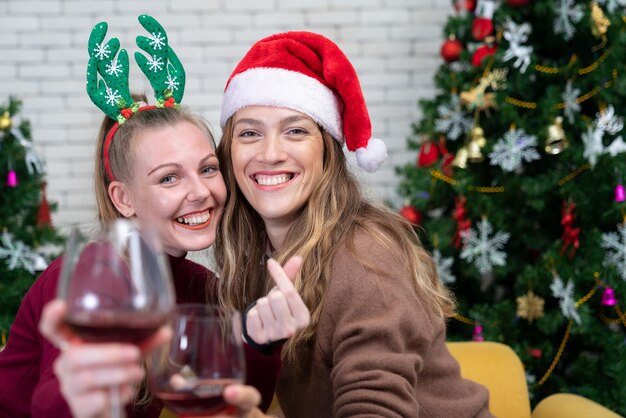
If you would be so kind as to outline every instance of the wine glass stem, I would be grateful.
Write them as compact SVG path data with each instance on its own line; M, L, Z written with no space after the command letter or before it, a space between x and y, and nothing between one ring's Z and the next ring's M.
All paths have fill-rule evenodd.
M119 387L116 385L111 387L110 391L111 413L111 418L125 418L125 413L123 409L123 406L121 402L120 393Z

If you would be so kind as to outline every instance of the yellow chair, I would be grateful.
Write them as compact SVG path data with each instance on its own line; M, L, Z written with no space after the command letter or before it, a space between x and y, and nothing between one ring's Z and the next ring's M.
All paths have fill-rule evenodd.
M462 376L486 386L490 393L490 409L493 415L499 418L621 418L619 415L588 399L581 396L570 394L555 394L544 399L531 411L524 368L518 356L509 346L494 342L449 342L447 347L460 364Z

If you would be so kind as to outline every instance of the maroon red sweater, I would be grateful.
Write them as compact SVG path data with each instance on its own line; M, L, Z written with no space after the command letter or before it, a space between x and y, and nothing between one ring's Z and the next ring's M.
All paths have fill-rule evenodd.
M33 285L24 298L11 329L5 349L0 352L0 418L20 418L24 417L43 418L72 418L70 410L59 390L59 383L53 371L53 363L59 353L38 331L38 325L44 305L55 297L62 263L61 258L52 262ZM214 289L216 277L202 266L186 259L170 257L177 299L177 303L199 303L212 302L212 294L207 296L207 288ZM254 386L261 392L263 400L261 407L266 410L272 399L280 366L280 353L271 357L262 355L246 345L247 377L247 384ZM148 407L138 411L131 406L127 410L127 418L157 418L163 407L156 401Z

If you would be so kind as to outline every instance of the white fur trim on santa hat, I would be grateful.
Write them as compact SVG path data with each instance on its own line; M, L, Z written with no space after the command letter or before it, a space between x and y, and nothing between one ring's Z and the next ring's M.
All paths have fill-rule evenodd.
M377 138L370 138L366 147L360 148L355 151L358 165L366 171L371 173L376 171L384 161L386 159L387 155L386 147L383 141Z
M256 105L288 108L306 114L318 123L334 138L343 144L343 127L338 100L330 89L315 79L298 72L277 68L259 68L250 69L238 74L231 79L224 93L220 123L223 128L227 120L236 112L244 107Z

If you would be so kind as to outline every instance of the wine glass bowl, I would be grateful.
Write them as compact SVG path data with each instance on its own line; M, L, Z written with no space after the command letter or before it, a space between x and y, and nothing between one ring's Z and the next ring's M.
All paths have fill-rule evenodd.
M57 292L57 296L65 301L67 307L64 323L79 340L91 343L129 343L140 345L157 331L160 326L164 325L175 304L175 298L171 274L157 234L146 226L127 219L118 219L106 225L92 238L76 227L72 228L64 255ZM110 390L111 418L120 418L124 416L118 387L114 386Z
M76 228L71 231L64 257L58 291L58 296L67 302L65 323L82 341L95 342L121 342L139 344L153 334L161 325L165 324L168 315L173 309L175 301L170 271L165 260L158 237L153 233L130 220L119 219L104 227L93 239Z
M205 416L225 411L229 408L222 396L223 387L233 383L242 383L245 378L245 364L241 339L241 319L238 312L227 312L223 309L212 305L189 304L178 306L171 321L173 336L169 344L155 351L148 364L149 380L153 395L160 400L170 409L181 417Z

